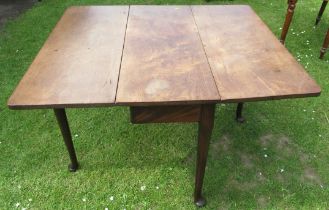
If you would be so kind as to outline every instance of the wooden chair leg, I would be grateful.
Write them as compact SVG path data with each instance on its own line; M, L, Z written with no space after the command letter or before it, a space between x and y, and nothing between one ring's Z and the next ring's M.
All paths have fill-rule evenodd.
M195 181L195 186L194 199L195 203L198 207L202 207L207 203L202 195L203 178L204 179L205 170L207 159L209 144L211 136L213 126L214 122L214 118L215 104L210 104L208 105L202 105L199 123L198 139L197 156L196 172Z
M285 40L291 23L293 16L297 1L298 0L288 0L288 7L286 16L284 24L282 29L280 41L283 45L285 42Z
M327 34L324 41L323 46L320 51L320 59L324 59L323 58L328 48L329 42L329 30L328 28Z
M327 7L328 0L323 0L323 2L317 17L316 20L315 25L317 25L320 21L324 11L325 11L326 5Z

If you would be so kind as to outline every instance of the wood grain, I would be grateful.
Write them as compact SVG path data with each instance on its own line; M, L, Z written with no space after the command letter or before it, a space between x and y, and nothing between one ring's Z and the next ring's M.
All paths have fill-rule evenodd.
M131 6L127 28L126 37L117 95L116 103L121 104L137 105L154 104L162 104L197 103L213 101L219 101L220 98L212 75L205 54L190 8L187 6Z
M254 12L249 6L192 6L194 16L216 83L223 102L232 102L277 99L296 97L316 96L320 94L321 89L307 73L304 69L277 39L268 28Z
M9 108L49 108L72 107L80 107L106 105L111 105L114 103L125 32L129 6L93 6L91 7L72 7L67 10L55 28L35 59L8 102Z
M201 107L200 105L177 105L175 106L158 106L140 107L142 106L134 107L130 107L131 117L131 122L136 124L141 123L161 123L184 122L198 122L200 117L200 113Z
M319 95L321 90L309 76L252 10L249 6L133 6L129 11L129 6L87 6L85 7L73 7L67 10L42 48L8 102L9 107L15 109L85 107L120 105L138 106L157 105L178 105L222 102L237 102L312 96Z

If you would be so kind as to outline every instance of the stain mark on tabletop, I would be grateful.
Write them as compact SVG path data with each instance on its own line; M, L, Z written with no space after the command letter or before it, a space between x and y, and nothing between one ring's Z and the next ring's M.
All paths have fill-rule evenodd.
M159 92L168 88L169 86L168 82L165 80L158 79L154 79L152 80L151 80L148 84L145 89L146 94L151 95L153 95Z

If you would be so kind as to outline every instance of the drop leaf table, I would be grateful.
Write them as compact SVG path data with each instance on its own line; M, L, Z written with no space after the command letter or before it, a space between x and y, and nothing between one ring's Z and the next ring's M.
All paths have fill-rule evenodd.
M78 169L78 162L74 148L65 109L72 108L126 106L130 107L132 123L146 123L197 122L199 126L194 199L197 206L203 206L206 200L201 196L209 143L213 126L215 105L219 103L238 102L237 117L239 121L243 120L241 114L243 102L315 96L320 95L320 88L249 6L243 5L223 6L78 6L67 9L13 93L8 102L10 109L54 109L71 161L69 168L72 172Z

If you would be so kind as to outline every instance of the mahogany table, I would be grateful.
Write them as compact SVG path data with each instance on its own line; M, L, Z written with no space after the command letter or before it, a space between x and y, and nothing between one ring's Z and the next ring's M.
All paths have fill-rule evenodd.
M242 102L302 97L319 95L321 90L316 83L278 40L249 6L234 6L92 6L72 7L67 10L56 26L8 101L8 106L12 109L36 109L43 108L54 109L71 161L69 168L72 172L78 169L78 164L65 111L65 108L72 108L110 106L129 106L131 110L131 123L198 122L199 128L194 198L197 206L203 206L205 201L201 194L209 144L214 121L214 112L216 103L239 102L237 114L241 118Z

